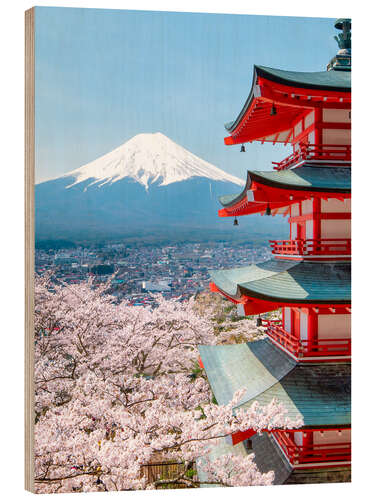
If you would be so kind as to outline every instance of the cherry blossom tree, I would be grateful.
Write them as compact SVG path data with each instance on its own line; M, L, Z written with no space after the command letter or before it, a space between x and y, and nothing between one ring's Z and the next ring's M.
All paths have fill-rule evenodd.
M303 423L290 420L281 404L274 401L264 407L254 404L247 410L234 410L244 392L239 390L228 405L216 405L204 373L199 367L197 345L223 342L222 334L216 331L209 310L207 315L198 313L196 299L183 302L157 297L157 307L134 307L125 302L118 303L108 292L109 285L93 286L93 282L66 286L46 275L35 279L35 489L41 493L81 491L101 491L152 488L167 484L197 487L201 484L192 466L199 461L205 473L205 483L229 486L273 483L273 473L262 474L258 471L251 455L244 457L226 455L210 462L209 453L219 440L236 432L252 428L259 432L265 429L297 427ZM160 478L148 485L141 469L156 455L165 462L172 461L182 463L184 467L172 479ZM254 336L255 324L248 323L249 336Z

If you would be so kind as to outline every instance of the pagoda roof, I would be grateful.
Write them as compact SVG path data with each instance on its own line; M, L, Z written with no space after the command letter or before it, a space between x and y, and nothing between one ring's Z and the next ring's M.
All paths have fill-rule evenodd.
M275 475L273 485L289 484L301 484L346 482L350 481L350 466L335 466L320 468L319 467L306 469L293 469L275 441L274 437L268 433L262 433L251 438L252 448L248 453L255 453L254 460L260 472L265 473L273 470ZM232 449L236 449L235 454L237 454L237 445Z
M291 203L290 196L290 191L301 191L300 200L308 196L310 192L319 193L336 193L349 194L351 191L351 168L329 164L325 165L319 165L309 162L305 162L304 164L293 169L265 171L248 171L246 183L244 188L239 194L224 195L219 197L219 201L224 208L230 208L240 203L242 209L249 209L251 214L260 211L264 211L265 207L258 202L281 202L284 197L287 206ZM254 201L249 201L248 192L254 188ZM262 187L261 191L257 193L257 187ZM225 213L219 212L219 215L224 216ZM269 187L276 189L263 189Z
M237 390L244 388L246 392L236 408L249 408L256 400L261 406L270 403L275 397L288 411L288 417L292 419L302 418L306 427L322 426L326 427L350 425L351 419L350 409L351 405L350 385L351 381L351 364L329 364L299 365L270 342L269 338L245 344L199 346L200 356L212 390L219 404L228 404Z
M343 466L306 469L293 469L280 449L272 435L264 431L261 435L256 434L251 439L252 449L247 450L242 442L235 445L231 445L222 437L218 444L212 448L212 450L208 456L212 461L221 456L231 454L238 456L244 457L249 454L255 453L254 460L260 472L265 473L272 471L274 472L274 478L273 485L292 484L301 484L346 482L350 481L350 466L344 467ZM197 470L198 476L201 481L207 480L207 475L202 469L198 460L197 465ZM203 485L200 487L220 487L217 485ZM202 458L203 462L205 462L205 458Z
M257 434L251 438L252 446L251 450L246 449L243 442L233 445L227 439L223 438L219 440L218 444L212 447L211 451L208 455L209 461L213 461L221 456L231 454L245 458L250 453L255 453L255 462L261 473L266 473L272 470L275 474L273 485L284 484L291 474L293 469L273 439L265 432L260 435ZM200 465L206 463L206 458L201 457L197 464L197 471L200 481L207 481L207 474ZM219 487L219 485L203 485L200 487Z
M236 119L226 124L225 128L232 135L224 140L227 145L236 144L256 140L286 143L290 141L290 124L301 115L317 107L349 107L351 100L351 71L337 71L301 72L284 70L255 65L251 90L249 95ZM276 115L270 116L271 107L278 104L278 111Z
M220 292L238 302L242 302L244 298L257 299L280 304L348 304L351 300L351 262L317 262L295 261L276 259L270 259L268 261L243 267L221 270L209 271L210 275L214 283Z
M266 473L272 470L274 472L275 476L273 484L276 485L284 484L292 473L293 469L275 441L268 433L263 433L260 435L256 434L251 440L252 444L252 448L251 453L255 453L255 458L254 460L260 472Z
M228 440L224 438L220 438L217 444L211 448L211 451L208 455L209 460L213 461L223 455L232 454L245 458L248 454L248 453L244 446L243 442L237 443L239 444L233 446ZM203 482L208 480L207 473L203 469L202 465L204 465L207 461L205 457L200 457L196 464L197 472L199 480ZM213 484L203 484L199 486L205 488L212 487L220 487L220 485Z
M262 66L255 66L258 75L272 81L295 87L314 89L318 89L351 92L351 71L331 71L309 72L303 72L284 70Z

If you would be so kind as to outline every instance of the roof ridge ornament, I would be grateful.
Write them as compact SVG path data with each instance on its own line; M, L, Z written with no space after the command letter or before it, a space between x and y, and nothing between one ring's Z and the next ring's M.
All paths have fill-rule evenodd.
M342 32L334 36L334 39L338 42L339 50L335 57L331 59L331 60L327 66L327 71L333 70L346 71L351 71L351 19L347 18L341 18L336 20L334 25L336 29L342 30Z

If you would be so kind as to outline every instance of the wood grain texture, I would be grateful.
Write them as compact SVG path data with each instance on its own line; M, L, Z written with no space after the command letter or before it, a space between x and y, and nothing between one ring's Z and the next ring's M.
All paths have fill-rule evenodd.
M34 171L35 165L35 28L35 12L33 7L25 12L25 488L29 491L34 492L34 341L34 254L35 248L34 225L34 183L35 175Z

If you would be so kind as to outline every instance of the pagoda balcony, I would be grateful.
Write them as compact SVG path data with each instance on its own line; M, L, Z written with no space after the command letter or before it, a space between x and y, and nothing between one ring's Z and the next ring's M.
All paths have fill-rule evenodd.
M330 258L341 257L347 258L351 256L351 238L327 238L325 239L304 239L282 240L269 240L270 243L272 254L289 256L312 257Z
M300 145L300 149L296 151L280 162L271 162L275 165L274 169L278 171L288 169L303 161L332 162L351 162L351 145L335 145L309 144L307 145Z
M325 357L334 358L346 357L351 356L351 338L329 338L309 340L303 340L286 331L281 325L281 321L277 320L271 321L267 320L263 320L261 325L267 327L266 334L278 344L283 347L297 359Z
M342 462L346 463L351 461L351 442L340 443L312 444L301 446L297 445L290 436L291 433L283 431L272 431L273 435L289 460L292 465L311 464L329 462Z

